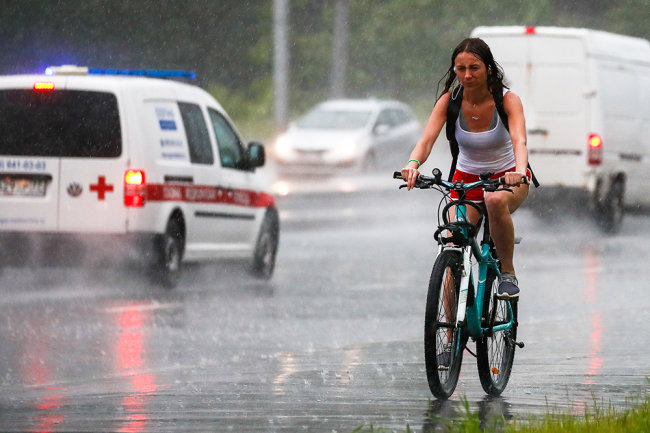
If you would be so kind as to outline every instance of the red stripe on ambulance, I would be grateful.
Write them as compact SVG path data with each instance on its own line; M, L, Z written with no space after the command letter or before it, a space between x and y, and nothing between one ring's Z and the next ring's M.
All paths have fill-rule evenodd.
M242 189L232 189L221 187L198 185L189 185L147 184L141 193L145 202L168 201L175 201L199 203L220 203L238 206L251 207L267 207L274 204L274 198L271 194Z

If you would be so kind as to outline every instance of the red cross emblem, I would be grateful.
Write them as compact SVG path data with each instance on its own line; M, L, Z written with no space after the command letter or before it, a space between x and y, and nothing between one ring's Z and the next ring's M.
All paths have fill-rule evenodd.
M98 200L105 200L105 196L106 192L112 192L114 189L113 185L107 185L106 182L105 176L99 176L97 184L90 184L90 192L98 192Z

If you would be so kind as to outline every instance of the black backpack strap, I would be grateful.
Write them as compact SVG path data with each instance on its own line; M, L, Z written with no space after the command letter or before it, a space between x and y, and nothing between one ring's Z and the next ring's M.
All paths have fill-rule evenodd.
M450 183L456 170L456 165L459 152L459 148L455 136L456 121L459 115L461 109L463 92L463 87L459 86L451 91L447 109L446 130L446 136L449 142L452 158L452 162L449 173L448 180Z
M509 128L508 117L504 107L503 96L503 89L499 89L492 92L495 103L495 108L496 108L502 122L508 132L509 132ZM529 163L527 169L530 170L531 174L532 181L535 187L539 187L539 183Z

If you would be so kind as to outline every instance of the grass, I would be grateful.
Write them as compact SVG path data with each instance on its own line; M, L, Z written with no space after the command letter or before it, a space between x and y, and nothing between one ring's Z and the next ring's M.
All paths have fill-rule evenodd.
M463 400L465 412L459 419L450 420L439 418L431 419L430 429L425 429L426 432L463 433L603 433L650 433L650 397L646 397L644 401L633 408L618 413L612 407L604 408L595 403L592 409L586 410L584 415L578 416L549 412L542 418L533 418L523 421L515 419L507 422L503 417L492 420L488 425L484 425L477 412L473 412L469 407L467 400ZM393 430L377 428L371 424L359 426L353 433L388 433ZM408 424L404 433L416 433Z

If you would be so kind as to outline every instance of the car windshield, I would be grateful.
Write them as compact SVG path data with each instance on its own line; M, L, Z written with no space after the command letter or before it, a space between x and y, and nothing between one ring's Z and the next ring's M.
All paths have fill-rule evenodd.
M298 121L297 126L301 128L310 129L358 129L364 127L368 122L371 115L370 111L336 109L315 108Z

